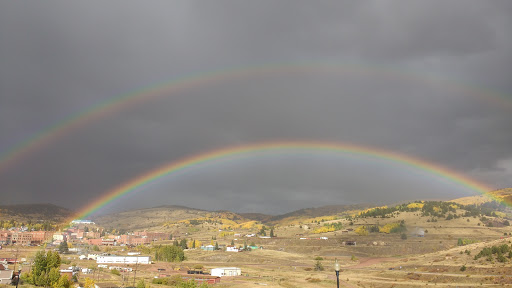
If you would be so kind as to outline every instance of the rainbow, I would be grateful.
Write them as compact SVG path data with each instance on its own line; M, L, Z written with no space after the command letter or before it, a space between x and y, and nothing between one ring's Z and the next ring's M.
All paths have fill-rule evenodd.
M212 71L207 73L197 74L156 85L108 99L69 117L31 136L0 155L0 173L18 163L36 151L49 145L64 136L75 131L88 124L129 108L148 100L169 95L175 95L181 91L220 82L269 75L311 73L346 73L352 75L363 75L371 74L386 77L392 80L417 81L434 85L438 85L471 95L475 95L495 103L497 107L507 107L512 108L512 102L509 95L470 85L444 81L428 75L415 74L408 71L393 70L389 68L348 64L313 62L315 63L291 63L271 64Z
M233 156L251 155L255 153L268 151L273 152L280 153L296 149L303 151L317 152L321 151L345 154L359 156L367 156L395 163L399 163L412 168L420 170L478 192L484 194L492 190L491 188L451 169L417 158L402 154L382 149L338 142L293 141L281 141L277 142L266 142L237 146L223 148L214 150L184 158L164 165L148 172L139 175L111 189L82 209L72 219L84 219L93 214L106 205L133 191L161 178L180 171L191 168L197 165L218 160L228 159Z

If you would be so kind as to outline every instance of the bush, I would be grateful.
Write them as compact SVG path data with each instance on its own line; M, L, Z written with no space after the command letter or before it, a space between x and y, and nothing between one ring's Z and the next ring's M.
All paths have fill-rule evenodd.
M314 261L315 260L319 261L324 260L323 257L319 256L315 257Z
M465 271L467 269L465 265L464 265L460 267L460 271Z
M315 263L314 270L317 271L323 271L324 269L324 268L320 261L318 261Z
M116 269L112 269L111 272L114 276L115 275L120 276L121 275L120 271Z
M407 238L407 235L404 233L401 234L401 239L404 240L408 239Z

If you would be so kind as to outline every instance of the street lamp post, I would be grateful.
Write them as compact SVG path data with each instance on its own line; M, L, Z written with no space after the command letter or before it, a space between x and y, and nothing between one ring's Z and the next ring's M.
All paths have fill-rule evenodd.
M334 269L336 273L337 283L337 287L339 288L339 279L340 265L337 260L336 258L335 260Z

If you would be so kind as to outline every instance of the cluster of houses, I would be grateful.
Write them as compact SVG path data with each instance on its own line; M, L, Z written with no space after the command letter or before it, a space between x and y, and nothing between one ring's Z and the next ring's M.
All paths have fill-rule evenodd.
M94 231L87 231L87 229L76 227L71 227L62 232L46 231L28 231L23 227L18 227L7 230L0 230L0 245L17 245L34 246L41 245L45 243L51 243L58 245L64 241L78 243L86 243L90 245L106 246L129 245L133 246L150 244L153 241L169 239L169 233L140 231L129 234L119 235L109 235L101 238L102 233L98 230ZM80 222L79 224L94 223L83 219L84 223Z

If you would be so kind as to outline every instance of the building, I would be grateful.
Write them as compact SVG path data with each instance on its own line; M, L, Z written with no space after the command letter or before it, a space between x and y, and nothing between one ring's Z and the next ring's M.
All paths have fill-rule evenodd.
M110 256L97 256L96 260L98 265L99 264L106 264L110 263L115 264L151 264L151 257L149 256L116 256L112 255Z
M239 252L239 251L238 247L232 245L228 245L227 247L226 245L226 251L229 252Z
M13 270L6 270L5 266L0 264L0 284L11 284L13 277Z
M227 276L240 276L241 274L241 269L236 267L222 267L220 268L215 268L211 269L211 276L216 276L220 277Z
M72 219L71 224L94 224L96 223L90 220L84 220L76 219L78 220L73 220Z
M32 242L32 234L24 232L20 232L16 231L14 233L13 231L11 238L11 242L12 244L25 245L30 245Z
M206 245L208 246L201 246L201 250L208 251L213 251L215 250L215 246L211 245Z
M106 246L116 246L116 239L102 239L101 245Z
M94 239L88 239L87 242L89 245L94 245L98 246L101 245L103 240L100 238L96 238Z
M0 232L0 244L9 244L11 243L12 233L10 231L2 230Z
M53 236L53 241L56 242L60 242L58 243L65 241L67 241L67 234L63 233L59 233L61 232L57 233L54 233Z
M34 231L30 232L26 232L32 234L32 243L30 244L35 244L40 245L50 241L51 240L53 236L53 232L49 231Z
M201 284L203 283L212 284L220 283L220 278L219 276L199 275L185 275L187 276L182 276L182 279L186 281L190 280L194 280L196 283Z

